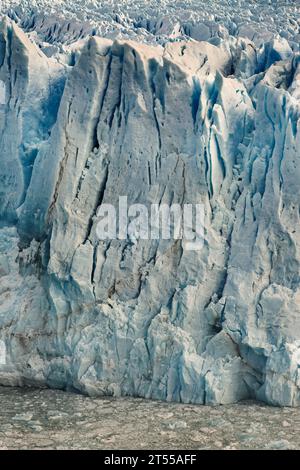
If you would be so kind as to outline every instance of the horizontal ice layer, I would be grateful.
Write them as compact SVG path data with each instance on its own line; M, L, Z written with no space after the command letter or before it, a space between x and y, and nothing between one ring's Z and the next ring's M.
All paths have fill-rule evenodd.
M275 39L258 48L250 40L231 38L212 44L198 41L168 43L165 47L145 45L126 40L112 41L92 36L80 52L73 65L62 65L42 53L13 22L4 20L0 35L0 78L5 89L5 102L0 107L1 124L0 339L6 344L6 364L0 366L0 383L31 383L78 390L92 395L121 394L197 403L227 403L254 396L274 404L299 405L299 215L298 173L299 123L299 58L285 39ZM201 251L187 251L181 240L123 240L101 241L96 237L97 209L101 203L117 204L119 195L128 195L128 204L201 203L205 209L205 243Z

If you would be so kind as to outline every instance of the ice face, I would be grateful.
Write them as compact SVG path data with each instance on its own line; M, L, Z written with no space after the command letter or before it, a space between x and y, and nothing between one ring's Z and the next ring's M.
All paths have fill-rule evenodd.
M6 82L0 81L0 105L5 105L6 103L6 88L5 83Z
M51 53L47 44L42 51L30 32L26 33L7 17L0 26L0 79L6 91L6 100L0 111L0 277L0 339L5 346L5 364L0 364L0 383L5 384L32 384L79 390L90 395L129 395L196 403L228 403L254 396L273 404L297 406L300 400L298 370L300 361L299 244L299 56L290 40L273 36L258 46L249 39L229 36L211 42L167 40L163 45L146 44L126 39L112 40L92 36ZM187 250L181 240L100 240L97 236L97 210L102 203L117 205L120 196L126 195L129 204L201 204L205 214L204 246L198 251Z

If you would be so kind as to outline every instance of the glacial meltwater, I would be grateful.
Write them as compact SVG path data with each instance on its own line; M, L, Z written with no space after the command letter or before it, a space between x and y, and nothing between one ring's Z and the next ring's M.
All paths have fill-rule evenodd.
M179 449L300 449L300 408L283 408L267 406L259 402L248 401L230 405L207 406L170 403L134 398L92 398L82 395L57 390L21 388L0 387L0 449Z

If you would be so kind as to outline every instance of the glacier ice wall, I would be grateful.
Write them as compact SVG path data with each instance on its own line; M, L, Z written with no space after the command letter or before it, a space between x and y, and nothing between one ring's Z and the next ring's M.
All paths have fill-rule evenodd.
M0 339L6 350L6 364L0 363L0 383L11 385L33 384L80 391L92 395L128 395L195 403L229 403L253 396L272 404L297 406L300 402L300 298L299 143L300 58L284 38L274 38L259 47L249 40L231 36L214 42L178 41L155 46L127 40L113 40L91 37L77 50L75 63L65 63L43 53L13 21L4 18L0 32ZM100 241L96 235L97 209L102 202L117 204L118 195L127 195L129 203L201 203L205 208L205 244L201 251L186 250L181 240L140 240L134 244L129 240Z

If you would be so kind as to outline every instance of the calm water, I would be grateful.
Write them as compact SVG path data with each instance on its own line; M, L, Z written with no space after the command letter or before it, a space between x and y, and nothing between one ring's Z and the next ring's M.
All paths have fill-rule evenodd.
M280 408L272 408L259 403L247 402L226 406L201 406L174 404L137 399L92 398L60 391L10 388L0 387L0 449L159 449L260 449L300 449L300 409Z

